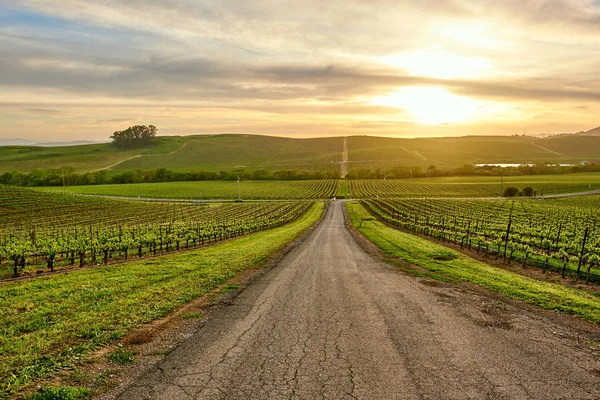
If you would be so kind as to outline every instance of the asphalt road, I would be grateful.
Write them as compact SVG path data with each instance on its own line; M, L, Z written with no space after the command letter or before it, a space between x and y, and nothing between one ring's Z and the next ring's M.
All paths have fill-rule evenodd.
M496 299L451 286L405 275L363 251L345 227L341 202L332 203L324 220L303 243L286 255L279 265L259 278L163 360L120 394L119 399L466 399L600 399L600 357L593 355L587 343L568 327L552 322L539 313L501 303Z

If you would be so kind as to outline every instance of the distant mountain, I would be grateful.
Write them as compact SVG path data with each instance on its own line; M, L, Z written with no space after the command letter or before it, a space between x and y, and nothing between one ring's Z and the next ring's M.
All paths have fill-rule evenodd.
M37 142L29 140L20 138L10 138L8 139L0 138L0 146L30 146L35 144Z
M583 131L576 133L576 135L581 136L600 136L600 127L598 127L587 131Z
M94 144L96 144L109 143L105 141L103 142L95 141L91 141L77 140L79 141L61 142L38 142L34 144L34 146L49 147L75 146Z
M71 146L77 146L82 145L95 144L106 143L106 142L78 140L74 141L58 142L41 142L27 139L17 138L10 138L8 139L0 138L0 146L33 146L48 147Z

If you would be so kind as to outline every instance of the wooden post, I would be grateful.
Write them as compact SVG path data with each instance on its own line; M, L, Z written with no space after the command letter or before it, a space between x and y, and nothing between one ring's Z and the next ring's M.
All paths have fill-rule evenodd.
M585 247L589 231L589 227L586 227L584 234L584 238L583 238L581 250L580 252L578 265L576 277L576 281L579 279L580 271L583 260L583 258L585 254Z

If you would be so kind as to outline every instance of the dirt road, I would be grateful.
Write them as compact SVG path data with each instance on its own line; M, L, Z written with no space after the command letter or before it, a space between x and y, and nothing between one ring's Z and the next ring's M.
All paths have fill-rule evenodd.
M197 332L120 395L120 399L463 399L600 399L600 357L592 355L589 343L570 328L549 321L542 314L501 303L497 300L444 284L407 276L366 253L344 226L342 203L334 203L322 223L303 243L288 254L277 267L266 273L202 326Z

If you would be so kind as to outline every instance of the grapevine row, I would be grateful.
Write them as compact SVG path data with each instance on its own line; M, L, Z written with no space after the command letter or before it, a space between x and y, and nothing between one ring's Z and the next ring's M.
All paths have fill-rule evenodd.
M457 243L462 247L491 254L496 258L502 258L508 262L517 260L524 265L537 265L545 270L550 269L558 271L564 275L571 274L579 279L582 267L586 270L586 281L600 282L600 274L595 269L600 265L600 229L598 211L598 200L590 199L543 201L510 201L442 199L406 199L402 200L367 200L362 202L373 215L399 229Z

